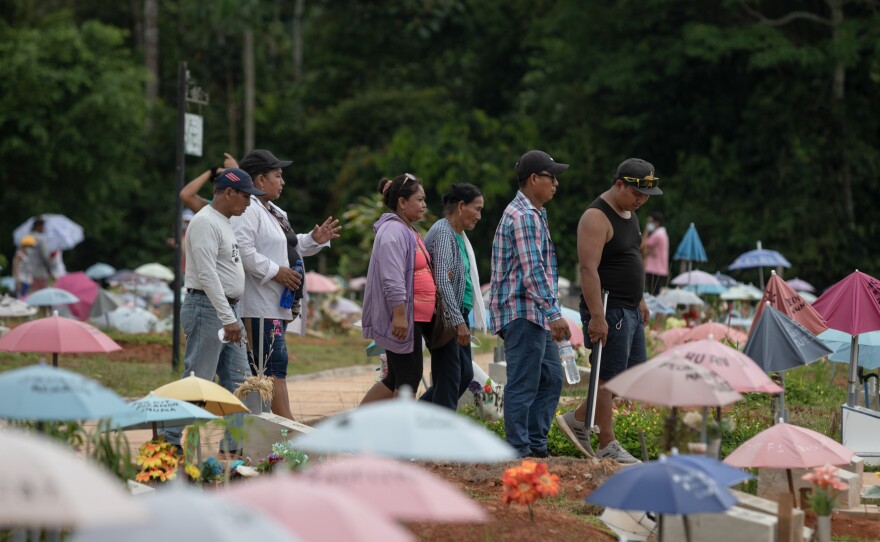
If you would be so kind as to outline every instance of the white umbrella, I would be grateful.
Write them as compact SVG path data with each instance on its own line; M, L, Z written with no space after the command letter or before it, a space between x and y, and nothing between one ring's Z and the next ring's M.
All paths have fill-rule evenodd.
M135 269L134 273L147 277L154 278L170 282L174 280L174 272L166 266L155 262L142 265Z
M704 303L702 299L692 292L685 290L676 288L665 291L655 299L668 306L685 305L695 305L702 306Z
M147 515L119 481L112 478L104 468L82 457L55 441L39 435L29 435L15 429L5 428L0 432L0 447L3 451L3 459L0 463L0 527L75 528L145 520Z
M747 285L743 284L738 285L730 288L720 296L722 300L752 300L756 301L762 299L763 295L763 291L751 284Z
M222 542L238 542L246 540L257 540L261 542L294 542L300 539L275 520L251 506L223 499L214 494L190 489L182 484L174 484L173 487L141 496L137 501L152 513L154 519L147 524L137 525L123 525L79 531L71 538L71 542L154 542L160 540L182 540Z
M404 459L466 463L487 463L514 460L518 455L512 447L482 426L445 408L412 399L411 393L400 393L399 398L370 404L329 417L316 425L313 432L296 437L290 442L294 448L322 453L354 453L365 452Z
M46 214L40 215L44 221L44 236L46 240L47 247L50 251L71 249L84 240L84 233L82 227L65 216L58 214ZM31 233L35 216L28 219L14 230L13 237L15 245L19 247L23 237Z
M114 275L117 271L114 267L105 263L99 262L90 266L85 270L85 274L90 278L97 281L108 278Z
M51 287L38 290L30 294L25 298L25 302L29 305L36 306L47 306L73 304L81 301L77 296L65 290Z
M106 314L110 327L126 333L136 334L140 334L153 332L158 321L158 318L150 312L142 308L121 306Z
M22 301L7 295L4 295L0 300L0 317L5 318L25 317L33 315L37 313L38 309Z

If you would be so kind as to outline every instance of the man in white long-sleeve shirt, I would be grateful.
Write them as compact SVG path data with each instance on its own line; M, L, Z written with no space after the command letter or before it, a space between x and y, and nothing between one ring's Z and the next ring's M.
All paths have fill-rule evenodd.
M233 392L244 380L249 372L241 320L236 310L236 305L244 290L245 276L238 243L230 221L231 217L243 214L249 205L251 195L262 196L264 192L255 188L249 175L241 169L229 168L216 178L213 200L193 217L188 227L185 245L187 265L185 273L185 285L187 292L181 311L181 321L187 337L184 359L184 378L194 372L198 377L213 381L216 374L222 386ZM233 454L240 452L240 447L227 432L221 444L221 452ZM170 443L180 445L180 427L170 427L165 430L165 437ZM241 426L242 416L234 414L233 425ZM218 334L221 328L223 332L223 341Z

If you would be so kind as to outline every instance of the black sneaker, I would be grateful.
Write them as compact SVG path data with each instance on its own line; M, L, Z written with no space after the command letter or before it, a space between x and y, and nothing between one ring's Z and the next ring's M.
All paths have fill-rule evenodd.
M551 457L551 455L548 450L544 450L538 451L532 450L530 454L526 457L542 458L546 458Z

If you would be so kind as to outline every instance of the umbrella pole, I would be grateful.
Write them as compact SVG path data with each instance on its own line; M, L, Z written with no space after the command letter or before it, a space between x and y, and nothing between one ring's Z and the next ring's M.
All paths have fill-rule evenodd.
M57 368L58 366L58 353L53 353L53 367Z
M263 375L265 371L264 348L264 326L265 322L263 317L259 317L258 331L259 335L256 339L257 344L258 358L257 367L258 365L258 374ZM253 352L253 344L251 347Z
M707 432L708 424L708 407L704 406L701 411L702 417L702 422L700 434L700 441L706 443L708 446L708 430Z
M687 515L683 515L682 517L684 525L685 538L687 542L691 542L691 531L688 517Z
M658 533L657 540L660 542L664 541L663 540L663 514L659 514L658 517L657 525Z
M787 480L790 492L792 497L792 501L795 505L795 507L798 507L798 504L795 492L794 487L792 472L789 467L786 471Z
M152 438L155 442L158 438L158 423L154 421L153 423L152 421Z
M848 397L847 404L852 407L858 404L859 391L858 388L858 351L859 347L858 342L858 335L853 335L851 339L851 350L848 385Z

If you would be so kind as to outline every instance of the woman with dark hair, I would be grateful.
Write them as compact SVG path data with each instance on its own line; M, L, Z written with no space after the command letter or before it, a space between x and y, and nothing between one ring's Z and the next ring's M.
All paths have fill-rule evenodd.
M435 283L451 314L451 323L457 327L457 336L445 345L431 349L431 373L432 387L428 389L421 399L455 410L459 399L473 379L473 371L468 320L469 313L473 310L475 326L485 330L485 311L479 289L479 282L474 253L465 232L472 230L480 219L484 203L482 193L476 186L466 183L453 184L448 193L442 199L445 218L438 220L431 228L424 239L432 261Z
M384 213L374 225L375 236L367 275L362 315L363 337L372 339L386 351L388 368L387 376L373 386L364 397L362 404L392 397L401 386L407 385L414 391L418 389L423 370L422 341L423 326L431 322L434 310L436 291L427 250L422 239L412 224L423 218L426 211L425 193L420 180L408 172L391 180L383 179L379 182L378 190L386 207L392 211Z

